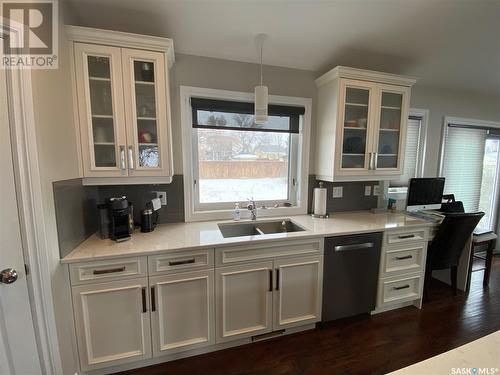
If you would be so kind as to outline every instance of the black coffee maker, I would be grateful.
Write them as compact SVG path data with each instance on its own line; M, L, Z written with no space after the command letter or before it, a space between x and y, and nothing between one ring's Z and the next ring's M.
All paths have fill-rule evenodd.
M128 201L126 197L122 196L123 197L114 197L108 199L107 204L110 222L109 223L109 235L111 239L119 242L129 240L134 228L133 219L133 207L132 203Z

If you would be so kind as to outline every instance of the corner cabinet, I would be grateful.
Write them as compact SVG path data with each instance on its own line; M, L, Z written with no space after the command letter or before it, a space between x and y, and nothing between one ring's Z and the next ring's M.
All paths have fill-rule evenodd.
M173 43L171 39L71 26L67 26L67 33L71 43L74 80L75 106L77 130L80 140L81 169L85 184L167 183L171 181L173 174L169 85L169 68L173 63Z
M316 162L316 175L318 179L329 181L379 180L392 178L403 173L404 152L406 129L409 107L411 86L416 82L413 78L338 66L317 79L318 95Z

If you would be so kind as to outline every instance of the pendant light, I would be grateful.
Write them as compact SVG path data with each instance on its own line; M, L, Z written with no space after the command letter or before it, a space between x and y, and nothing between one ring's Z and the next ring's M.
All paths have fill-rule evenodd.
M259 49L260 47L260 85L255 87L254 94L255 92L254 115L254 122L257 124L263 124L267 122L268 118L268 87L263 85L263 76L262 72L263 68L263 62L262 58L263 54L263 47L264 43L267 38L267 34L258 34L255 39L256 44Z

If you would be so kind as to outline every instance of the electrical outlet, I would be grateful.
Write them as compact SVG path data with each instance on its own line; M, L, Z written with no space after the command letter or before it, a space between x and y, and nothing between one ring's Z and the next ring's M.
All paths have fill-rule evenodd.
M167 197L166 192L160 191L154 191L153 193L155 197L156 198L160 199L160 200L162 206L167 205Z
M365 186L365 190L364 195L366 196L370 196L371 194L371 186L369 185L367 186Z
M373 185L373 195L375 196L379 196L380 194L380 187L379 185L375 185L374 187Z
M332 197L335 198L342 198L343 196L343 187L341 186L334 186L332 190Z

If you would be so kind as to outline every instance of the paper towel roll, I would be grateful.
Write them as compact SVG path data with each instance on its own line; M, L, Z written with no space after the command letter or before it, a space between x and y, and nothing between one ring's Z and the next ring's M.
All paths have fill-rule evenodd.
M315 215L322 216L326 215L326 209L327 189L325 188L314 188L314 202L313 200L314 206L314 211L313 211Z

